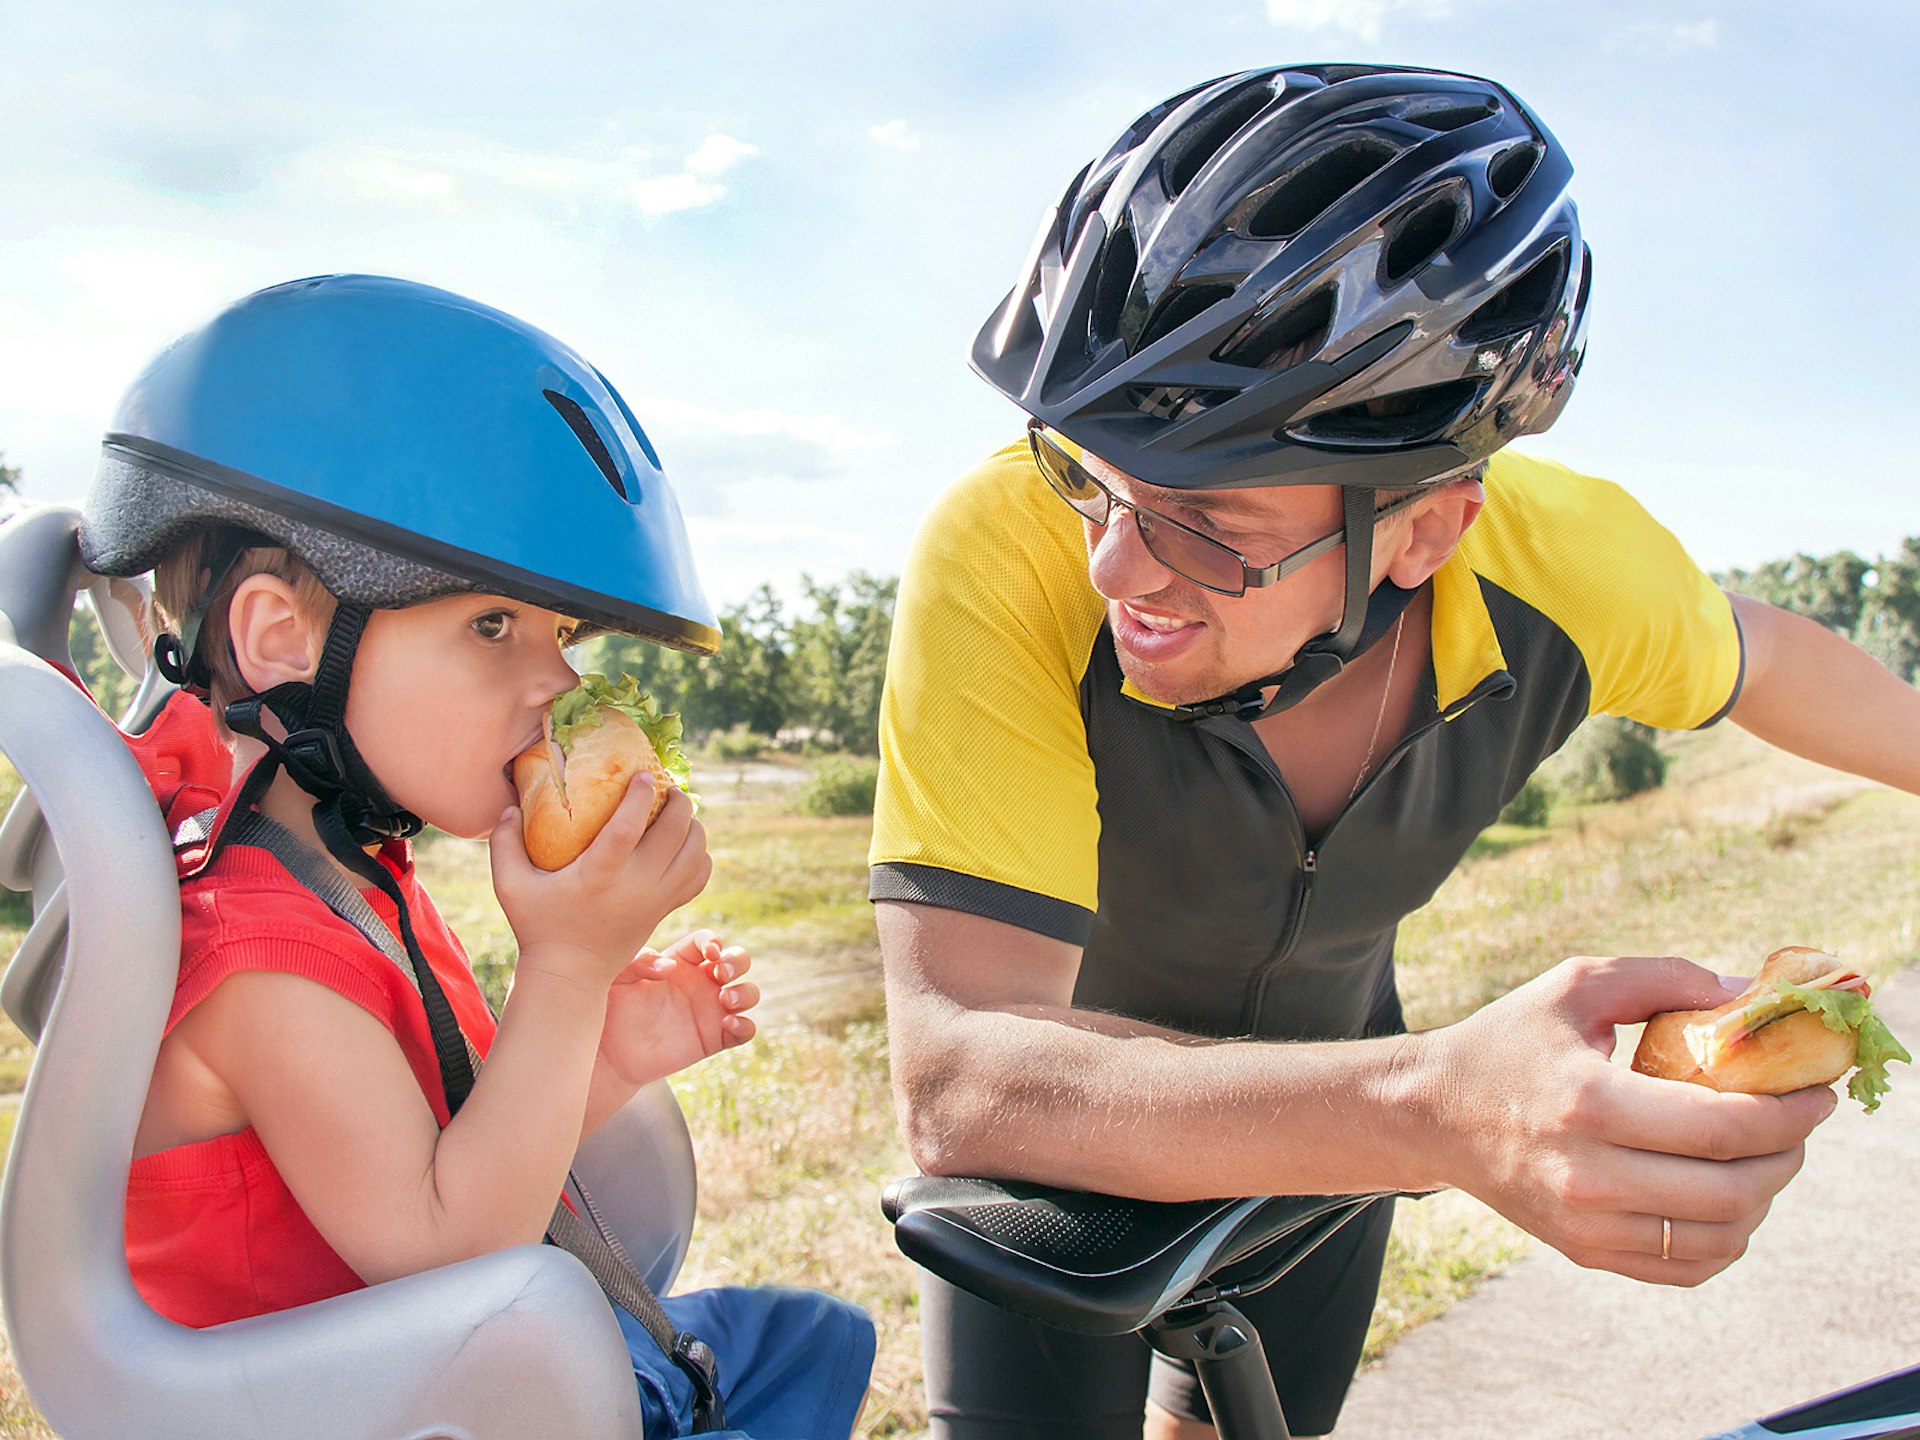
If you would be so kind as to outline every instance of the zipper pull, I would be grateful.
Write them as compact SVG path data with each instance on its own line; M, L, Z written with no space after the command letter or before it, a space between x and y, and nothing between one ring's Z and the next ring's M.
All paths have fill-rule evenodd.
M1301 867L1303 872L1310 874L1317 872L1317 850L1308 850L1303 857Z

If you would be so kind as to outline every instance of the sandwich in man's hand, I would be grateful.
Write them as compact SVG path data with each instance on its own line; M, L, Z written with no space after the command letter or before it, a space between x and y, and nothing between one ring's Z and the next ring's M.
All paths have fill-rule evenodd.
M529 858L542 869L555 870L571 862L592 842L620 804L634 775L645 770L654 778L649 825L666 802L670 782L689 790L690 769L678 743L683 728L677 714L661 714L652 698L640 692L633 676L622 676L617 685L591 672L582 676L580 686L555 698L541 738L513 760L513 779L521 799L523 837Z
M1664 1012L1649 1019L1633 1061L1633 1069L1645 1074L1695 1083L1726 1092L1780 1094L1813 1085L1828 1085L1854 1067L1849 1093L1871 1113L1890 1087L1885 1068L1892 1059L1911 1063L1911 1056L1874 1012L1866 980L1829 953L1791 945L1772 953L1745 992L1714 1010Z

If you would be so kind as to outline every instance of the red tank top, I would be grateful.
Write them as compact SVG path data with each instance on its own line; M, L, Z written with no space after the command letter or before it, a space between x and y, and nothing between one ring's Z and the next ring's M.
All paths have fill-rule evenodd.
M129 1265L136 1288L157 1312L183 1325L205 1326L303 1304L362 1287L363 1283L308 1221L252 1128L144 1156L132 1163L127 1193L126 1238ZM394 1034L438 1120L449 1118L425 1010L408 976L289 874L270 852L230 844L205 870L182 881L182 944L180 972L168 1032L226 976L244 970L269 970L302 976L328 986L376 1016ZM461 947L417 881L407 841L395 841L379 854L405 898L421 949L444 989L461 1027L482 1057L491 1043L495 1024ZM205 752L183 769L195 802L212 786ZM397 911L384 893L362 891L387 926L398 934ZM193 728L191 712L176 714L170 740ZM188 809L156 785L175 822ZM154 776L142 736L133 746Z

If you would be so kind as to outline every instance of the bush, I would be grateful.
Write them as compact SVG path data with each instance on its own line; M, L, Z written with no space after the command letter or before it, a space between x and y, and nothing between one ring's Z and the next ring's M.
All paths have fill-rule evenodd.
M717 758L736 761L756 758L772 745L771 738L748 728L743 721L724 731L715 733L709 742L711 750Z
M878 760L848 755L833 755L821 760L800 790L795 807L800 813L813 816L872 815L878 772Z
M1554 799L1552 790L1548 783L1537 775L1529 778L1500 814L1499 819L1502 823L1531 828L1543 828L1549 823Z
M1561 792L1583 801L1615 801L1661 786L1665 778L1665 758L1655 745L1653 728L1628 720L1600 717L1583 724L1554 763L1554 778Z

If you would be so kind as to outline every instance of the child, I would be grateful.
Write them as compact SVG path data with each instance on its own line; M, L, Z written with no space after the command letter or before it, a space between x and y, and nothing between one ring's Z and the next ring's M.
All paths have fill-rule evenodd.
M183 938L180 979L136 1143L126 1216L130 1270L150 1305L186 1325L218 1324L542 1238L577 1144L644 1085L753 1036L748 954L696 931L659 954L642 946L666 914L699 894L711 870L702 827L677 789L650 828L643 780L577 862L549 874L526 860L508 762L540 733L546 705L577 679L562 652L589 631L619 631L702 651L718 642L670 491L639 426L596 370L536 329L455 296L399 281L347 276L296 282L250 296L154 360L124 401L86 508L81 551L98 574L156 573L156 599L180 628L155 650L162 670L204 699L235 753L226 799L180 832ZM671 1326L713 1347L730 1431L770 1440L847 1436L862 1401L875 1343L859 1308L802 1290L719 1290L666 1300ZM494 885L520 946L515 981L496 1028L461 949L415 878L407 838L424 823L490 842ZM701 1415L697 1369L672 1361L636 1319L615 1310L628 1337L649 1437L685 1434ZM343 876L405 948L408 973L258 839L261 816L293 835L329 879Z

